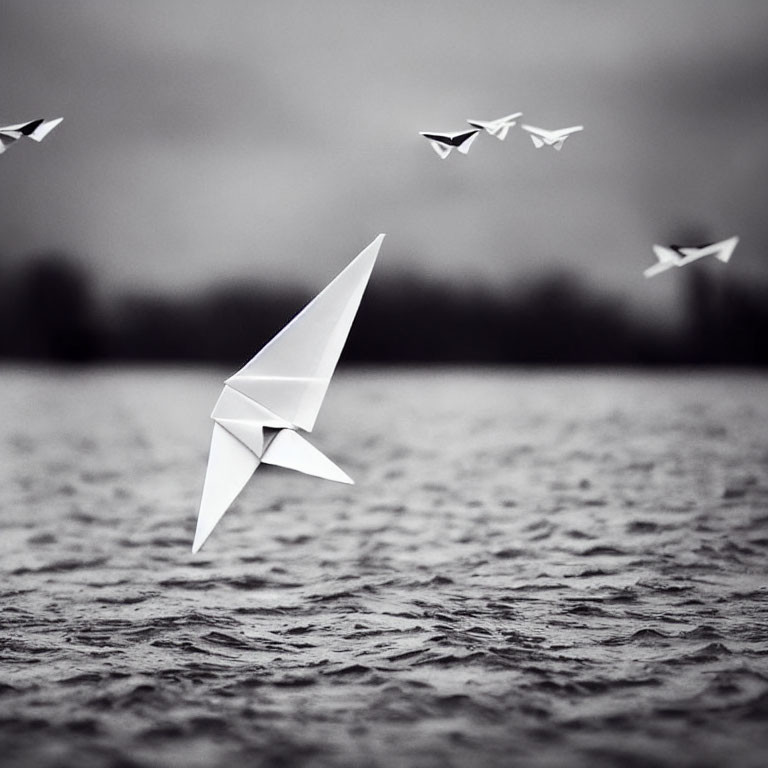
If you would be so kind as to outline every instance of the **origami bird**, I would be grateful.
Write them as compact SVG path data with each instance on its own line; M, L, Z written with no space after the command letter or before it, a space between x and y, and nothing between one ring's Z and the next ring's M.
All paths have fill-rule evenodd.
M58 125L62 122L63 118L58 118L48 121L43 119L39 119L25 123L0 127L0 154L6 151L10 145L22 138L28 138L33 140L39 142Z
M444 160L454 148L461 153L466 155L480 130L478 127L468 131L449 133L440 133L420 132L420 134L429 140L432 147L439 156Z
M681 267L706 256L712 255L723 263L728 263L739 240L738 236L734 236L728 239L715 243L687 247L676 245L667 246L653 245L653 251L658 259L657 263L646 269L643 274L647 278L654 276L673 267Z
M516 119L522 116L523 112L518 112L494 120L488 121L469 119L466 121L471 125L485 131L503 141L506 137L510 129L516 125Z
M228 379L211 415L214 422L209 458L192 551L197 552L261 463L272 464L338 482L353 483L350 477L299 434L299 429L311 433L373 268L384 236L380 234L314 299L240 370Z
M575 126L567 128L555 130L547 130L524 124L520 127L529 132L534 145L538 150L544 146L553 146L555 150L560 151L565 140L569 135L583 130L583 126Z

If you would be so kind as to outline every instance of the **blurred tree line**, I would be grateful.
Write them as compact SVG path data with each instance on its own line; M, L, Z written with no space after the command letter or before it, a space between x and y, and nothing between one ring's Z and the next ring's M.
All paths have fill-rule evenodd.
M713 273L699 261L674 275L684 283L685 321L671 329L639 322L624 312L619 300L597 295L565 273L545 276L524 291L507 297L477 288L453 288L413 276L373 281L367 291L344 353L345 362L372 364L425 363L569 365L737 365L765 366L768 362L768 286L737 283L722 270ZM0 358L64 363L113 362L219 363L236 366L251 356L311 298L294 290L243 283L219 286L189 298L129 294L104 304L97 299L91 277L77 261L58 253L46 253L24 259L17 268L0 267Z

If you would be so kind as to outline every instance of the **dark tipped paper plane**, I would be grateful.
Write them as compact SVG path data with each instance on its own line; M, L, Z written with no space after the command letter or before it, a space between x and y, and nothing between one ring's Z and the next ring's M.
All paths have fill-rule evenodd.
M13 144L24 137L39 142L43 140L54 128L62 122L63 118L57 118L52 120L39 119L24 123L0 127L0 155L4 152Z
M437 154L443 159L447 157L453 149L457 149L461 154L467 154L480 129L474 128L468 131L449 133L420 132L420 134L429 140L432 147Z

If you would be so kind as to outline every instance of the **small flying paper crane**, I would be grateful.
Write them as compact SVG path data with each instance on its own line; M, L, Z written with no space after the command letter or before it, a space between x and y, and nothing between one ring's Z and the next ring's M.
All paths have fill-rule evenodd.
M503 141L506 137L510 129L516 125L516 119L522 116L523 112L518 112L491 121L487 121L468 119L467 122L474 127L484 130L491 135Z
M466 155L480 130L478 127L468 131L449 133L442 133L420 132L420 134L429 140L432 147L441 159L445 159L455 147L461 153Z
M312 430L377 257L384 235L380 234L316 297L239 371L228 379L211 415L214 422L209 458L192 551L197 552L261 463L272 464L338 482L354 483L346 474L298 433L299 429L308 432Z
M520 127L530 133L533 144L538 150L544 146L553 146L555 150L560 151L565 140L569 135L583 130L583 126L575 126L567 128L555 130L547 130L524 124Z
M701 258L712 255L723 263L728 263L739 240L738 236L734 236L728 239L716 243L685 247L677 245L672 245L668 247L653 244L653 251L659 261L645 270L643 274L647 279L673 267L681 267Z
M8 147L17 141L22 138L28 138L33 140L39 142L58 125L62 122L63 118L59 118L48 121L43 119L39 119L25 123L0 127L0 154L6 151Z

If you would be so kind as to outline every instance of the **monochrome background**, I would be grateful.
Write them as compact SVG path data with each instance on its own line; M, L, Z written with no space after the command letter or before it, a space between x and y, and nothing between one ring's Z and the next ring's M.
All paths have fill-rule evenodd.
M761 0L403 1L4 0L0 9L0 124L63 116L65 121L41 143L19 142L0 157L0 525L0 747L9 764L50 766L375 765L765 766L768 756L768 437L768 217L768 5ZM243 363L380 231L388 235L312 440L357 480L351 489L280 470L259 471L198 556L189 554L210 436L209 414L224 378ZM518 110L527 123L548 128L585 125L559 152L537 149L517 127L503 143L481 134L470 152L441 161L418 132L461 130L467 118L492 119ZM710 259L646 280L654 243L702 243L736 235L741 241L728 265Z
M268 335L294 312L293 289L306 299L380 231L389 235L372 289L393 334L406 336L391 305L406 289L412 327L444 322L464 327L479 303L492 313L470 336L495 337L480 357L490 362L562 361L541 305L568 315L558 327L603 325L604 336L572 332L571 345L586 347L574 361L697 362L693 334L662 355L659 347L709 312L709 325L732 324L746 351L719 350L719 357L734 362L766 362L760 349L766 326L768 150L763 138L768 102L765 36L768 10L764 2L480 2L245 2L11 2L5 2L0 40L3 121L63 115L65 122L40 147L17 146L3 156L4 199L0 245L8 280L31 285L28 314L40 313L41 270L60 296L79 291L75 304L92 303L93 315L79 320L105 338L81 338L80 356L236 360L252 348L250 330L263 314L253 313L235 351L217 352L234 331L221 316L234 291L242 304L277 303ZM503 144L482 135L470 154L440 162L418 130L461 130L467 117L492 118L515 111L540 127L587 126L562 152L535 151L526 133L516 129ZM653 243L712 241L737 234L742 240L726 274L716 266L645 280ZM180 313L209 329L210 346L171 339L150 349L146 329L130 326L136 303L173 337ZM466 357L460 350L430 349L431 327L406 357L428 360ZM537 351L510 346L511 327L523 324L543 337ZM8 355L46 356L50 343L32 339L4 344ZM398 352L368 344L367 359L397 360ZM711 286L690 283L716 277L721 297L713 303ZM456 306L456 293L475 306L462 313ZM122 320L107 334L104 318Z

